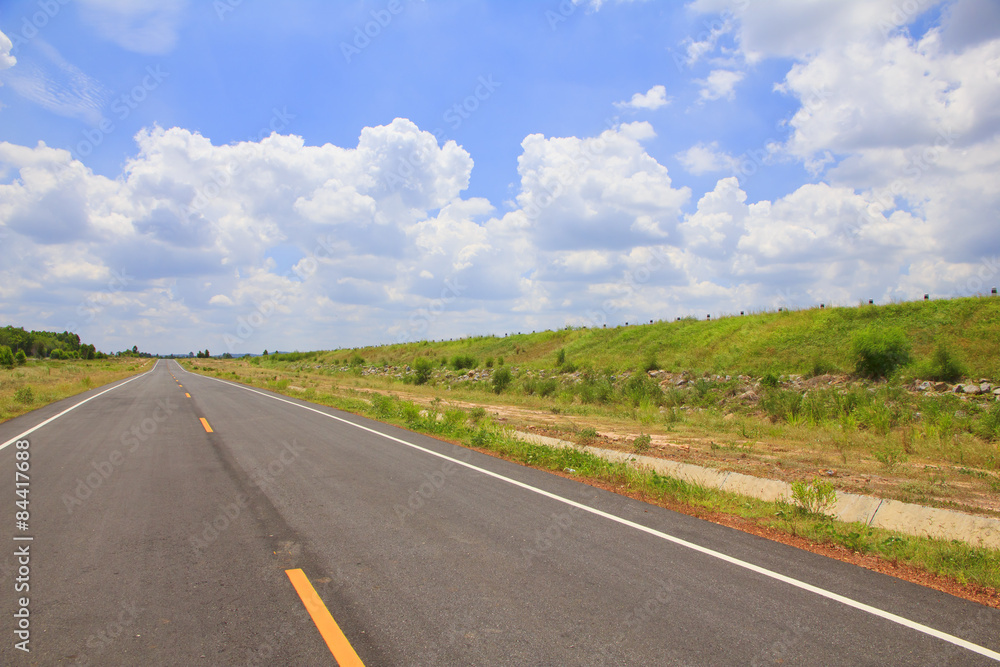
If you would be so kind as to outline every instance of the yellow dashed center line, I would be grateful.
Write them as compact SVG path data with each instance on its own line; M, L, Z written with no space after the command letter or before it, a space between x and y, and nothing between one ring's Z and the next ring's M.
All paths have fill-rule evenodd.
M190 393L186 393L186 397L188 398L192 398L191 397Z
M305 574L301 569L285 570L288 577L340 667L364 667L363 663L337 624Z
M208 422L205 418L200 418L200 420L205 430L209 433L213 433L214 432Z

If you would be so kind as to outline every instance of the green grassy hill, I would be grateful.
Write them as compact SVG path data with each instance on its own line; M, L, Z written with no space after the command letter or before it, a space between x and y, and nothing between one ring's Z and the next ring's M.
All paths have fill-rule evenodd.
M773 312L705 321L687 320L602 329L568 329L502 337L476 337L444 342L423 342L283 356L290 360L302 358L346 364L357 354L368 364L409 364L418 356L427 356L437 361L459 355L472 356L481 367L487 360L503 357L507 365L553 368L560 349L565 350L566 361L580 367L621 370L643 368L652 357L663 370L734 374L850 372L855 368L850 344L855 333L870 327L900 329L912 347L913 361L906 370L915 374L940 344L964 365L970 377L1000 379L1000 296L852 307Z

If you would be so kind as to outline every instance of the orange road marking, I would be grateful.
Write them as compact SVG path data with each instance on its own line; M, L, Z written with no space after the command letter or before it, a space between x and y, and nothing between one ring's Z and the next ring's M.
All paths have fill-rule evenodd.
M340 667L364 667L363 663L345 636L303 571L299 569L285 570L288 577Z
M208 422L205 418L200 418L200 420L205 430L209 433L213 433L214 432Z
M186 393L186 397L188 398L192 398L191 397L190 393Z

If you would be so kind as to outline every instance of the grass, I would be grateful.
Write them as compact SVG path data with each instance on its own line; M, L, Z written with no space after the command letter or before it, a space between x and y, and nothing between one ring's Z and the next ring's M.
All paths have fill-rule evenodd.
M853 371L856 361L851 352L854 336L875 326L888 326L904 335L912 352L911 371L922 363L933 363L939 346L944 345L949 366L961 366L971 377L1000 377L1000 298L970 298L900 303L881 306L846 307L762 313L745 316L715 317L710 321L685 320L616 328L576 328L503 336L472 336L454 341L412 343L308 353L315 362L348 364L354 354L371 364L405 365L421 355L451 361L456 357L479 359L505 357L507 364L528 368L549 368L568 364L615 371L645 369L653 363L665 370L688 370L695 374L775 374Z
M147 362L133 359L79 360L37 360L31 359L23 366L17 366L12 369L0 369L0 423L57 401L133 375Z
M367 394L351 391L347 395L315 394L317 402L413 430L451 440L521 464L612 487L617 491L666 507L684 506L698 510L740 517L758 525L808 539L816 543L841 546L859 554L867 554L918 568L953 580L961 584L973 584L1000 591L1000 551L973 547L964 543L916 537L862 525L839 522L822 513L829 505L830 486L816 481L800 487L801 507L788 502L768 502L691 484L687 482L598 457L578 448L560 448L523 442L513 436L510 429L495 422L481 406L468 411L456 408L440 410L440 401L428 409L412 402L381 394ZM184 361L195 371L223 376L227 373ZM596 437L594 429L584 429L578 432L578 441L585 443ZM262 380L237 375L236 379L266 387ZM284 386L283 393L294 396L301 394ZM965 469L969 476L976 476L977 470Z

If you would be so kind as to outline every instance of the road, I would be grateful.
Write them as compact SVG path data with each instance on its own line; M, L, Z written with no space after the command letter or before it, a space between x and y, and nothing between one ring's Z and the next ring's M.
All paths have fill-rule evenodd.
M0 450L5 550L0 566L4 616L0 628L0 663L8 665L309 665L352 664L351 650L367 665L655 665L692 664L995 665L1000 657L1000 611L905 582L329 408L185 372L173 361L162 360L136 378L52 405L0 425L0 444L36 429ZM28 451L30 515L26 532L16 529L15 467L19 451ZM30 654L15 647L21 609L27 609ZM27 547L28 572L20 571L16 551ZM31 592L13 592L18 578L26 579ZM305 603L312 589L326 606Z

